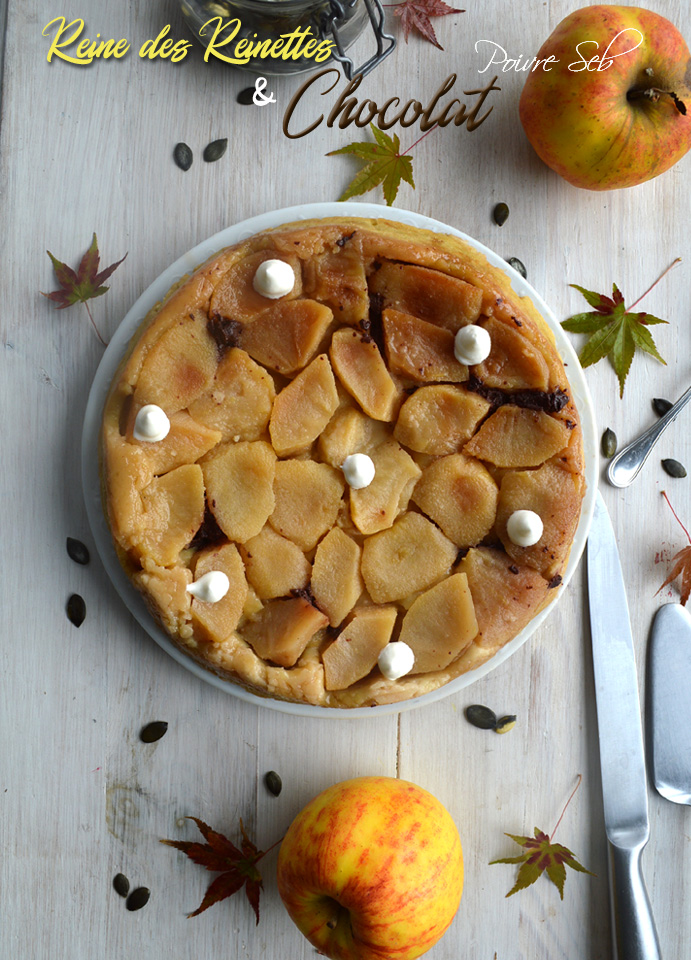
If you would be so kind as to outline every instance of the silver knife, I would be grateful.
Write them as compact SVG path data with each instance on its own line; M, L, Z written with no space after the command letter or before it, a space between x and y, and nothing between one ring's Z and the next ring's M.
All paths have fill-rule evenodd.
M593 661L598 723L605 826L610 855L610 892L614 953L617 960L660 960L659 943L640 865L641 853L649 838L647 783L636 666L625 587L613 528L602 495L598 492L587 545L588 585Z
M653 782L661 796L676 803L691 805L691 701L688 693L691 680L691 615L681 604L669 603L659 609L654 619L649 648L649 673L648 680L651 759Z

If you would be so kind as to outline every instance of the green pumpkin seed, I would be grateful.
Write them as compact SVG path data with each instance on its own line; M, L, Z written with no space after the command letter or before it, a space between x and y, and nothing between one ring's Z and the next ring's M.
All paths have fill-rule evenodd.
M155 721L146 725L140 732L140 740L145 743L152 743L157 741L163 737L167 731L168 727L168 723L164 721Z
M148 903L150 896L150 890L145 887L139 887L132 892L128 897L126 903L127 910L131 911L135 911L140 909Z
M678 461L674 459L663 459L661 462L663 468L668 475L674 478L684 478L687 476L687 472L684 466Z
M527 271L525 266L522 261L515 257L507 258L507 263L511 266L525 279L527 279Z
M210 142L203 151L203 159L207 162L214 162L220 159L225 154L228 143L227 137Z
M501 226L505 223L509 216L509 208L507 204L503 202L499 202L494 208L493 213L494 222L499 226Z
M253 100L256 88L254 87L247 87L239 92L236 98L237 103L243 105L250 105L255 101Z
M130 887L129 881L125 875L119 872L113 879L113 887L118 894L120 896L124 898L128 895Z
M615 454L617 449L617 439L615 433L608 427L604 432L601 439L601 450L604 457L608 459L612 458Z
M66 607L67 617L76 627L80 627L84 621L86 614L86 605L84 600L80 595L74 594L69 597Z
M661 398L653 398L652 404L655 411L659 416L663 416L673 407L673 403L668 400Z
M90 559L89 551L85 544L78 540L67 536L66 545L67 553L72 560L78 564L85 565L89 563Z
M273 796L278 797L282 789L282 781L280 776L273 770L267 772L264 778L264 782L268 790Z
M191 167L193 160L193 153L190 147L185 142L180 142L175 145L173 156L174 161L181 170L186 171Z
M495 729L497 722L496 714L490 709L484 706L475 704L466 708L465 715L469 723L481 729Z
M494 729L496 733L503 734L512 729L515 725L517 718L515 715L508 715L499 719Z

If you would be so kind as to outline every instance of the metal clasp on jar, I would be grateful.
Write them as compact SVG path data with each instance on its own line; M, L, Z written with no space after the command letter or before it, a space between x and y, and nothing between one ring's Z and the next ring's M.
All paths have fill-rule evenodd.
M395 38L384 31L385 15L380 0L362 0L366 8L377 43L377 52L359 67L355 68L352 59L347 56L339 32L342 24L350 18L356 5L361 0L348 0L344 3L339 0L330 0L330 15L325 13L325 21L322 25L322 32L326 35L327 31L331 31L337 50L331 54L342 66L348 81L357 75L365 76L391 53L397 44Z

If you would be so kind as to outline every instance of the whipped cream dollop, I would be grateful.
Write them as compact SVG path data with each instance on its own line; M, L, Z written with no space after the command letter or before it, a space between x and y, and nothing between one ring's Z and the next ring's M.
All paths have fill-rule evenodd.
M221 571L209 571L191 584L186 588L189 593L193 595L197 600L208 603L215 603L221 600L228 592L230 585L227 575Z
M513 544L522 547L528 547L537 543L541 538L543 531L543 523L539 515L532 510L520 509L512 513L507 522L507 533Z
M395 680L409 673L414 665L414 652L408 644L402 641L395 641L387 644L380 653L378 659L379 669L386 679Z
M138 412L134 423L133 435L136 440L147 442L157 442L162 440L168 435L170 428L170 421L163 409L154 404L145 404Z
M481 363L489 356L491 349L491 337L485 328L474 324L470 324L460 328L455 335L454 346L454 353L458 362L468 366Z
M354 489L362 489L369 486L373 481L375 474L375 467L373 461L368 455L360 453L357 453L347 456L342 466L342 470L345 478L350 487Z
M254 291L269 299L278 299L290 293L293 289L295 282L295 274L290 264L278 259L269 259L261 263L255 273L253 280Z

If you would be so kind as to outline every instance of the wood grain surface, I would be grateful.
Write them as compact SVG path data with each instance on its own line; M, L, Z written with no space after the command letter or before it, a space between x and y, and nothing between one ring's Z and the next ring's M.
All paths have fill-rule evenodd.
M302 78L269 79L276 103L260 108L235 102L254 77L204 59L198 47L180 64L139 59L136 49L169 22L174 38L187 36L177 4L91 0L65 8L7 0L2 95L0 170L3 624L0 646L0 956L21 960L102 958L301 960L315 956L281 907L274 876L275 852L265 860L262 918L257 928L249 904L238 896L189 921L211 876L158 840L195 837L193 814L236 837L240 816L261 847L275 842L307 799L333 782L356 775L385 774L415 781L435 794L453 814L465 846L466 888L457 918L429 960L605 960L611 956L605 841L583 565L543 626L512 658L464 692L428 707L382 718L329 720L292 717L242 702L198 680L164 654L135 622L112 588L93 548L80 486L80 436L87 396L102 350L81 305L59 313L39 294L55 285L46 249L75 265L96 231L104 264L129 254L92 310L106 339L141 292L166 266L206 237L251 215L298 203L337 199L357 168L350 158L325 155L364 134L323 124L308 136L290 141L281 132L282 113ZM654 421L651 397L677 398L690 383L691 156L651 183L620 192L592 193L571 188L539 162L524 137L516 111L524 74L502 73L492 115L476 130L438 128L413 150L416 190L402 185L396 204L452 224L507 257L520 257L531 281L561 319L584 307L571 282L606 292L614 280L633 301L677 255L685 259L649 296L644 307L671 322L653 331L667 365L635 357L623 402L606 361L586 372L600 429L610 426L624 443ZM576 2L487 0L434 23L444 52L411 35L408 45L390 15L399 47L361 86L362 96L428 99L452 72L460 92L486 83L475 41L493 39L513 55L532 54ZM691 464L688 411L669 430L639 479L626 491L601 484L621 545L643 692L650 620L661 604L679 598L674 588L656 593L685 537L660 494L666 489L681 519L691 523L690 480L672 480L661 471L661 456ZM651 838L643 862L665 958L691 956L691 810L663 801L650 787ZM584 779L556 835L597 877L570 873L562 900L546 880L506 900L515 868L488 862L517 851L505 834L552 830L579 774ZM81 67L46 59L45 23L61 14L85 18L87 35L131 39L129 57ZM474 701L519 717L504 737L474 729L462 713ZM146 908L131 913L110 885L118 871L152 892ZM649 5L688 31L690 0L653 0ZM92 548L92 563L78 567L65 554L66 536L81 538ZM86 598L87 620L76 630L63 611L73 591ZM167 720L168 732L157 744L142 744L138 731L151 720ZM185 174L172 163L172 148L181 139L192 147L196 160ZM217 164L201 161L205 144L228 136L229 150ZM284 791L274 798L262 783L268 769L281 774ZM498 200L510 204L510 218L500 229L490 216ZM314 118L327 104L314 89L304 108ZM421 134L414 127L397 131L405 149ZM358 41L356 55L369 55L366 41Z

